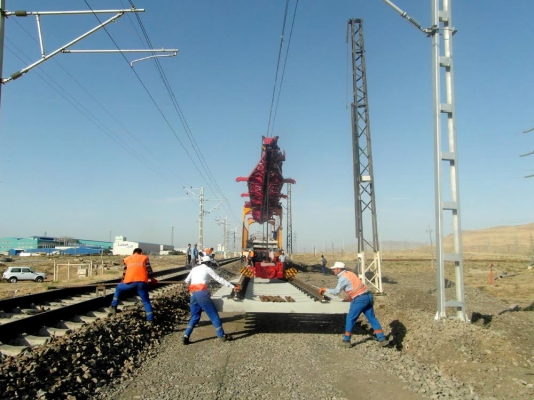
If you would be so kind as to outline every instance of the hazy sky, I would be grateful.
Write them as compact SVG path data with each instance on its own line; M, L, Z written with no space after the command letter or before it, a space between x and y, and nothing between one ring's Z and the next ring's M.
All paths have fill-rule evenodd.
M214 246L222 241L224 227L215 220L228 217L228 229L239 236L245 183L235 183L235 177L249 175L260 157L261 135L279 135L279 144L286 152L283 174L298 181L293 188L293 250L355 244L350 108L352 73L346 35L348 18L363 18L379 237L383 240L428 241L427 228L434 229L434 194L431 65L431 41L380 0L299 0L281 87L282 63L279 68L275 99L276 118L268 130L279 53L286 54L296 2L289 0L282 51L280 45L286 5L284 0L147 0L133 3L147 12L127 15L72 47L76 49L139 49L148 47L138 17L153 48L179 48L178 57L160 58L161 72L152 60L128 64L146 54L59 54L16 80L2 86L0 121L0 236L62 235L102 241L121 234L132 240L170 244L180 247L198 240L199 188L204 186L207 211L225 198L224 204L205 216L204 244ZM462 225L464 230L534 222L534 178L524 179L534 171L534 156L518 157L534 150L534 132L521 133L534 127L534 3L530 0L484 0L453 1L455 85ZM5 23L4 78L40 59L40 53L35 16L9 18ZM43 39L47 54L96 26L95 15L42 16ZM6 0L6 10L48 11L131 8L128 0L19 0ZM394 2L424 26L431 24L431 0L398 0ZM97 15L102 22L113 15Z

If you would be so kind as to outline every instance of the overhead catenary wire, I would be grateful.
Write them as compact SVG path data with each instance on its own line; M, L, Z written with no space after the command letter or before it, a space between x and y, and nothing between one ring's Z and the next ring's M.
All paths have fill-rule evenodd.
M122 147L150 170L158 175L163 179L168 179L160 175L162 169L157 169L152 163L152 159L148 160L144 155L151 155L156 162L162 163L137 137L126 128L110 110L106 107L78 80L55 58L52 59L62 70L68 76L103 110L144 150L144 153L137 152L134 147L131 146L116 134L99 119L70 94L67 90L43 70L37 73L39 77L57 92L83 115L87 118L108 136ZM24 33L32 40L36 43L39 43L30 32L15 19L13 20ZM4 39L8 42L29 60L31 59L17 46L7 37ZM24 62L21 58L16 55L12 50L8 49L15 57ZM51 82L56 85L64 94L60 92L49 83ZM163 168L164 173L168 172L166 168ZM168 175L171 179L175 179L172 175ZM42 75L46 76L45 80Z
M298 4L298 0L296 0L295 5L295 9L294 9L292 22L289 36L288 43L286 47L286 52L283 65L282 74L275 108L274 113L270 136L273 136L272 132L276 119L278 107L280 102L280 98L282 90L287 62L289 55L289 51L294 27L297 11Z
M201 165L205 172L208 179L206 179L200 171L198 167L181 142L174 131L175 135L193 163L195 167L199 172L204 180L209 186L213 193L218 193L225 201L224 206L228 206L228 200L220 188L203 155L188 124L176 97L173 91L162 66L157 57L152 59L154 64L159 72L162 80L177 114L180 120L191 145ZM154 48L139 15L136 15L136 18L145 40L150 49ZM231 208L227 207L227 209L234 220L238 220ZM132 8L136 8L132 1L133 0L128 0ZM140 39L142 38L138 35Z
M280 43L278 53L275 76L272 94L270 109L269 113L268 124L266 132L266 136L269 136L271 129L271 124L273 112L276 91L277 87L278 79L278 75L280 67L280 64L282 56L282 51L284 40L284 36L288 11L289 4L289 0L286 0L286 3L282 27L282 31L280 39Z
M156 169L133 148L123 141L115 134L99 119L93 114L77 100L64 88L49 75L45 72L36 71L36 73L49 87L57 93L77 110L101 131L129 153L141 163L156 174L159 174L158 170ZM11 44L5 46L5 49L9 51L13 56L22 61L26 62L9 47L12 46L15 48L29 60L30 58L8 38L5 39Z
M183 149L202 179L214 193L217 192L227 200L217 184L204 158L192 136L188 125L167 79L164 71L157 57L152 59L156 67L165 86L184 129L194 144L193 148L204 172L199 167L183 142L180 138L167 117L150 92L148 88L122 52L121 53L122 57L128 64L130 68L171 131L178 142ZM151 42L139 16L136 17L146 42L150 49L153 49ZM107 29L102 27L119 52L120 48ZM94 17L101 23L98 15L94 13ZM132 1L129 0L131 7L136 8ZM88 8L92 10L91 6L84 0Z

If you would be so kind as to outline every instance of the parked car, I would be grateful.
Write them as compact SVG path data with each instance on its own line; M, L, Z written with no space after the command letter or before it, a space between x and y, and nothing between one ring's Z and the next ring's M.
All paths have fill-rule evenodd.
M27 266L19 266L15 267L8 267L4 272L2 276L2 280L6 280L11 283L15 283L20 280L32 280L39 283L44 281L46 278L46 274L41 272L34 271L31 267Z
M0 262L12 262L13 260L12 258L8 257L3 257L5 258L0 258Z

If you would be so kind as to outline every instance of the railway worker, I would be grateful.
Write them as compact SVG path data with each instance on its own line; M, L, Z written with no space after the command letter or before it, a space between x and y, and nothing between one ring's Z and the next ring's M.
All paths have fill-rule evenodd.
M248 251L247 261L247 265L254 266L254 261L255 253L253 248L250 248L249 253Z
M123 259L124 267L122 282L117 285L111 305L112 313L116 313L119 299L122 292L128 290L136 289L139 296L145 309L147 322L153 322L153 312L148 291L148 283L150 282L154 284L158 281L153 277L153 273L148 256L144 255L141 248L135 248L132 255Z
M237 291L239 290L237 286L227 281L215 273L211 266L212 261L209 255L202 256L202 263L194 267L187 276L185 280L190 293L190 308L191 316L184 334L183 341L184 346L190 344L190 338L194 328L200 320L202 310L206 313L215 328L217 337L224 342L230 339L225 333L218 313L212 300L208 289L207 282L212 279L220 283Z
M210 251L209 255L212 261L212 267L215 268L219 268L220 265L219 264L215 259L215 255L214 248L211 248Z
M191 265L192 250L191 245L192 244L188 244L187 251L186 249L187 261L187 265Z
M319 288L319 294L323 295L327 293L334 295L339 294L343 289L351 299L349 311L346 318L345 333L342 340L342 346L347 347L351 347L351 339L352 331L359 316L363 313L366 317L374 331L378 341L381 346L386 346L388 342L384 334L381 326L374 312L372 293L368 290L366 286L355 273L346 270L345 264L338 261L330 268L338 277L338 282L336 288L332 289L324 288Z
M281 249L280 254L278 257L279 262L282 263L283 268L285 268L285 262L286 256L283 250L282 251Z
M191 265L195 265L197 264L197 260L199 251L198 252L197 244L195 244L193 249L192 252L192 256L193 264Z
M321 264L322 274L326 274L326 269L327 261L325 257L323 256L325 255L321 255Z

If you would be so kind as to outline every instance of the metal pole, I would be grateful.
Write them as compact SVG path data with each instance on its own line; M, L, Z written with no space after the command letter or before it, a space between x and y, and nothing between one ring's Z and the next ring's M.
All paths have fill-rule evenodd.
M3 64L4 44L4 34L5 18L4 14L5 8L5 0L0 0L0 78L1 78L3 71ZM1 103L1 92L2 86L0 83L0 105Z
M200 200L199 221L199 239L198 241L199 249L203 249L203 225L204 205L204 191L203 187L201 187L199 196Z

